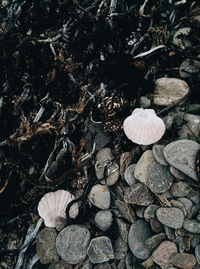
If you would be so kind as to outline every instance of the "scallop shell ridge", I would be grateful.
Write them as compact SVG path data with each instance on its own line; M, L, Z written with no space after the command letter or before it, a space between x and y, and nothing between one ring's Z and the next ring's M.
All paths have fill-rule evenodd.
M162 119L157 116L154 110L150 109L135 109L131 115L125 119L125 120L123 124L124 131L126 135L132 142L143 145L149 145L154 143L161 139L165 131L165 125Z
M71 201L75 199L75 198L72 194L67 191L63 190L58 190L55 192L50 192L44 195L42 199L40 201L38 205L38 212L40 216L44 219L45 226L51 227L55 227L56 225L56 220L59 216L60 217L66 218L66 214L65 211L67 207L67 206ZM78 214L78 205L79 204L75 203L71 206L69 213L70 218L75 218Z

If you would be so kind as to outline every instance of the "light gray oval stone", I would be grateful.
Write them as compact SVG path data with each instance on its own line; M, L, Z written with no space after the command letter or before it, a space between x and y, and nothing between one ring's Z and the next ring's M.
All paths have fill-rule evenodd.
M109 261L110 259L114 259L114 256L113 249L111 241L108 237L104 236L100 236L102 237L93 238L90 243L88 248L87 253L89 258L92 263L101 263Z
M70 225L62 230L58 235L56 240L56 244L57 250L62 259L71 264L76 264L82 261L86 258L87 250L88 245L90 240L90 234L89 230L85 227L80 225Z
M112 212L109 210L102 210L98 212L97 213L95 216L95 222L99 228L103 231L105 231L109 229L112 224L113 218Z
M167 208L161 207L156 211L156 215L159 221L163 224L171 228L176 229L180 229L182 227L184 220L184 216L182 211L178 208Z
M148 169L148 180L147 182L148 186L153 193L162 193L168 190L171 186L174 180L174 178L171 174L168 167L161 165L156 162L152 164L151 164Z
M129 229L128 242L129 246L133 254L134 255L139 259L145 260L146 259L150 256L150 250L145 246L145 242L152 234L151 229L148 223L143 220L137 220L135 224L132 224L130 230Z
M107 187L99 184L97 184L93 186L88 196L88 198L92 204L101 209L108 209L110 206L110 199L111 201L110 193Z
M59 260L59 256L56 247L56 240L57 234L55 230L55 229L47 227L46 227L39 232L36 238L36 248L37 254L39 258L41 263L44 264L52 263L60 261Z
M104 178L104 172L106 168L106 165L113 159L113 155L111 149L109 148L104 148L102 149L97 153L96 158L95 169L97 178L100 180Z
M153 144L152 150L154 157L158 163L165 166L169 166L169 164L166 160L163 153L163 149L165 148L165 145L159 145L155 144L154 146Z
M200 231L200 222L196 220L192 219L185 219L184 223L183 224L183 228L188 231L192 233L198 233L199 235Z
M199 181L198 180L195 169L195 165L196 157L197 153L200 148L200 145L196 142L191 140L183 139L184 140L179 140L171 143L167 145L164 149L164 155L167 161L173 166L178 169L182 172L187 175L191 178L197 181Z
M124 176L125 180L129 186L133 186L136 182L136 178L134 177L134 173L136 165L137 164L133 164L129 166L128 166L125 171Z

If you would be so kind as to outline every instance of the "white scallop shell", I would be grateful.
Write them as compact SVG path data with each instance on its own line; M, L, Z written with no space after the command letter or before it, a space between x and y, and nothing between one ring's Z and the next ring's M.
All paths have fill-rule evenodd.
M66 214L65 211L67 207L67 206L71 201L75 199L75 198L72 194L67 191L63 190L58 190L55 192L50 192L44 195L42 199L40 201L38 205L38 210L39 214L44 220L45 226L51 227L55 227L56 225L56 220L59 216L60 217L66 218ZM70 218L75 218L78 214L78 204L74 203L71 207L69 213Z
M140 109L138 108L133 111L132 115L126 118L123 124L123 128L126 135L132 142L143 145L149 145L154 143L161 139L165 131L165 125L162 119L158 117L153 109Z

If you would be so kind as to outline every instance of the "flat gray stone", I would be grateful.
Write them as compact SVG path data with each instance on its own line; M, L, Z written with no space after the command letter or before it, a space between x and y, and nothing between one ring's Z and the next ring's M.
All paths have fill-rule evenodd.
M198 180L195 169L195 162L197 153L200 148L200 146L197 142L190 140L185 139L183 140L179 140L171 143L167 145L164 149L164 155L166 159L170 164L171 165L190 177L191 178L197 181L199 181Z
M137 183L130 187L125 190L124 199L124 201L131 204L134 204L142 206L147 206L153 203L154 199L153 195L145 185L141 183Z
M164 268L166 268L170 267L171 263L171 259L174 255L178 253L178 250L176 244L170 241L163 241L158 247L152 254L152 258L154 262Z
M164 106L168 106L172 104L173 102L177 101L187 95L189 91L189 87L187 83L184 81L180 79L175 78L171 78L163 77L164 78L160 78L155 81L155 85L153 97L153 101L154 105Z
M56 241L56 245L58 253L61 257L62 259L71 264L77 264L81 261L83 261L86 257L87 249L90 239L90 234L89 230L85 227L81 225L70 225L62 230L58 235Z
M121 237L118 237L116 241L115 239L113 246L115 258L116 260L120 260L124 258L127 255L128 247L127 243L124 242Z
M147 185L148 173L148 169L149 165L150 165L156 161L153 155L152 150L148 150L144 152L137 163L136 168L135 166L134 176L135 178L146 185Z
M36 241L36 248L37 254L39 258L41 263L44 264L54 263L59 261L59 256L56 247L56 242L57 232L52 228L47 227L43 229L37 234Z
M134 177L134 173L136 165L137 164L133 164L129 166L128 166L125 171L124 176L125 180L129 186L133 186L136 182L136 178Z
M112 259L114 259L114 256L113 249L111 241L108 237L104 236L100 236L102 237L93 238L90 243L88 248L87 253L89 258L92 263L99 263L106 262Z
M161 207L156 211L156 215L159 221L163 224L171 228L176 229L180 229L182 227L184 220L184 216L182 211L178 208L167 208Z
M105 231L109 229L112 224L113 218L112 212L109 210L102 210L98 212L97 213L95 216L95 222L99 228L103 231Z
M170 193L175 197L184 197L188 195L191 190L191 187L184 182L182 181L180 181L175 183L171 186L170 191Z
M169 164L166 160L163 153L163 149L165 148L165 145L159 145L155 144L154 146L153 144L152 150L154 157L158 163L165 166L169 166Z
M145 242L152 234L151 229L149 224L143 220L137 220L135 224L132 224L130 230L129 229L128 242L129 246L134 256L135 256L139 259L145 260L145 259L149 258L150 254L150 250L145 246Z
M171 174L168 167L162 165L157 163L155 163L151 164L148 169L148 178L147 182L148 186L153 193L162 193L168 190L171 186L174 180L174 178Z
M199 235L200 231L200 222L196 220L192 219L185 219L184 223L183 224L183 228L188 231L192 233L198 233Z

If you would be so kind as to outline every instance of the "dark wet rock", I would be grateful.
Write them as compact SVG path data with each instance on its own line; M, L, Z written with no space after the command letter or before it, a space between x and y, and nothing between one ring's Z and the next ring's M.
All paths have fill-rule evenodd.
M106 262L112 259L114 259L114 256L113 249L111 241L108 237L104 236L100 236L102 237L93 238L90 243L88 248L87 253L89 258L92 263L101 263Z
M176 208L167 208L161 207L156 211L156 215L159 221L163 224L169 227L174 229L178 229L182 227L184 221L184 217L183 213L180 209Z
M171 227L164 226L164 230L166 235L169 240L174 240L176 237L174 229L170 228Z
M163 153L163 149L165 148L165 145L156 145L158 144L154 145L153 146L152 150L154 157L158 163L165 166L169 166L169 164L166 160Z
M150 221L152 219L156 217L156 212L159 207L158 205L150 205L145 209L144 213L144 217L146 221Z
M194 248L200 244L200 234L193 234L191 241L191 247Z
M146 208L147 207L142 206L138 206L136 209L135 214L136 212L137 217L142 218L144 218L144 212Z
M56 247L56 242L57 232L52 228L46 227L39 232L36 238L36 248L37 254L39 258L41 263L44 264L52 263L60 261L59 260L59 256Z
M166 240L166 235L164 233L160 233L155 235L154 235L149 238L145 241L145 245L152 251L153 250L163 241L164 241L165 238Z
M135 213L129 204L126 203L122 201L118 200L117 201L116 199L115 204L118 209L120 213L123 217L124 218L130 222L133 223L135 223L136 219Z
M185 219L184 223L183 224L183 228L188 231L192 233L200 233L200 222L196 220L192 219Z
M171 186L174 180L174 178L171 174L168 167L161 165L157 163L154 163L150 165L148 169L148 178L147 182L148 186L153 193L162 193L168 190Z
M134 173L136 165L137 164L133 164L129 166L128 166L125 171L124 176L125 180L129 186L133 186L136 182L136 178L134 177Z
M152 234L151 229L149 224L142 220L137 220L135 224L132 224L130 230L129 229L128 242L129 246L134 256L135 256L140 259L144 260L148 258L150 256L150 252L148 248L145 246L145 242Z
M150 107L151 103L151 100L145 96L141 96L140 99L140 106L141 108L145 108L145 109Z
M162 233L163 231L163 225L156 219L158 218L154 218L150 220L150 225L153 232L158 233Z
M142 155L136 165L134 173L134 177L142 183L146 184L147 186L148 173L148 169L149 165L150 165L156 161L153 155L152 150L146 150Z
M152 254L152 257L154 262L162 267L166 268L172 265L171 260L171 259L174 255L178 253L178 250L176 244L170 241L163 241L158 247Z
M180 76L183 78L188 78L193 76L194 75L198 74L200 69L200 65L198 60L192 59L187 58L187 59L184 60L181 64L180 69L179 67ZM200 19L200 16L199 17Z
M103 231L105 231L109 229L112 224L113 218L112 212L109 210L102 210L98 212L97 213L95 216L95 222L99 228Z
M187 198L191 200L194 204L199 204L200 202L200 192L196 190L191 190L191 191L187 196Z
M183 181L179 181L179 182L174 183L170 189L171 194L175 197L184 197L188 195L191 190L191 187L184 182Z
M154 198L152 194L149 190L144 184L140 183L137 183L133 185L133 186L126 189L124 197L124 201L131 204L134 204L142 206L147 206L153 203L154 199Z
M191 254L185 253L178 253L171 258L171 263L175 266L179 268L186 269L192 269L195 265L197 261L196 260L195 256Z
M197 260L197 261L200 265L200 244L198 244L195 248L195 256Z
M56 240L56 244L57 250L62 259L71 264L76 264L85 259L88 245L90 240L90 234L89 230L85 227L80 225L70 225L62 230L58 235Z
M197 153L200 148L200 145L196 142L191 140L183 139L184 140L179 140L171 143L167 145L164 149L164 155L166 159L170 164L171 165L190 177L195 180L198 181L198 180L195 169L195 165L196 157Z

